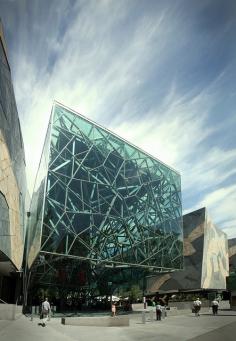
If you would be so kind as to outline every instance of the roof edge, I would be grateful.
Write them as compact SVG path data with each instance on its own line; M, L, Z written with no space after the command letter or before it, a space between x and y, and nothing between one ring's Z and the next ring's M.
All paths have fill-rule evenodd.
M79 116L80 116L87 121L91 123L96 125L109 133L113 134L115 136L120 139L121 139L128 144L137 149L148 156L154 159L166 167L170 169L180 176L181 176L180 172L165 163L154 156L145 151L141 148L128 141L124 138L118 135L114 132L110 130L96 122L90 119L67 106L61 103L56 100L53 101L53 106L57 105L65 109L70 111Z

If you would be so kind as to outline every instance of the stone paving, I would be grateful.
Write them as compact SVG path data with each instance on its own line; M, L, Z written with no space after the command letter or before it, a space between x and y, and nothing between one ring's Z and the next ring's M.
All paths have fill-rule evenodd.
M61 319L57 318L52 318L47 324L45 328L39 325L40 321L38 317L31 321L30 317L23 316L19 319L14 321L0 321L0 341L7 341L73 341L88 341L92 340L99 341L153 341L159 340L168 341L172 340L177 341L183 341L187 340L198 341L212 340L217 341L228 341L235 340L236 330L236 312L228 311L219 311L219 316L214 316L210 313L203 313L199 318L190 313L183 315L170 316L160 321L147 321L144 325L142 322L141 314L136 314L130 315L130 327L96 327L74 326L61 325Z

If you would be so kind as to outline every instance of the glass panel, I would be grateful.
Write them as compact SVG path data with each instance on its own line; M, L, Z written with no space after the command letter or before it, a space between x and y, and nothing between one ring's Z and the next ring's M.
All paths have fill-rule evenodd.
M116 272L116 279L121 280L130 277L137 278L143 274L143 267L150 270L154 268L182 269L183 253L182 218L180 175L159 161L95 124L88 121L83 117L55 103L50 144L46 143L44 153L49 147L50 153L50 162L47 169L43 167L47 174L42 181L47 181L47 190L44 195L45 205L43 215L42 239L40 248L41 252L47 251L53 254L64 254L66 267L70 268L74 264L80 265L80 270L85 267L86 281L91 280L90 287L94 285L94 276L99 273L99 267L110 266L129 268L129 270L120 270ZM77 263L65 259L68 255L77 257ZM69 276L73 277L73 270L65 271L64 277ZM38 226L41 226L39 208L38 221ZM59 263L54 263L55 268L59 270ZM133 266L140 270L135 273ZM45 281L49 275L44 274ZM98 278L95 284L99 286ZM108 279L111 273L107 274Z

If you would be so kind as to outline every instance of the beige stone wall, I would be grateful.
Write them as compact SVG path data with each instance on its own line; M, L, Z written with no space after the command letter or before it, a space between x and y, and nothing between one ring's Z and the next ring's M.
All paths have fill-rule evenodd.
M2 133L0 129L0 190L6 198L7 203L9 207L9 213L10 227L9 236L1 236L2 242L2 249L1 251L7 255L16 267L18 269L20 269L22 264L23 250L23 242L20 227L20 214L19 197L20 195L16 179L12 168L12 164L7 146ZM10 250L4 248L4 238L8 238L6 245L9 244L9 238L10 240Z
M215 226L211 220L208 215L206 217L204 239L204 246L202 266L202 288L207 289L215 288L222 289L226 289L226 278L229 274L229 263L228 244L227 235Z

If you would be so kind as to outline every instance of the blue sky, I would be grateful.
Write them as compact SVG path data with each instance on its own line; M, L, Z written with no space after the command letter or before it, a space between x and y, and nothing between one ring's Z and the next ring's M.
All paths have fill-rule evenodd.
M236 1L232 0L162 0L149 1L135 0L92 0L54 0L0 0L0 14L4 26L15 92L25 145L29 190L32 190L52 105L54 99L79 112L105 126L179 171L182 178L182 196L184 213L206 206L213 221L231 237L236 237L236 53L235 33L236 29Z

